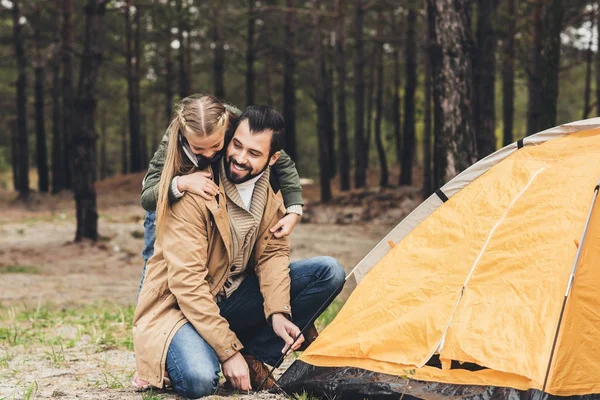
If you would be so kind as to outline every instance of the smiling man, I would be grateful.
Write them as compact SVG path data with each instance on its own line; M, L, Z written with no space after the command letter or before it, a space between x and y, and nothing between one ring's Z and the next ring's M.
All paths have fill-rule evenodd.
M172 206L170 214L164 222L164 232L157 240L155 256L149 261L149 272L143 284L134 318L134 342L138 371L136 384L163 387L165 371L177 393L189 399L213 394L218 386L220 368L231 387L241 390L258 389L267 376L268 370L264 363L275 365L283 353L300 348L303 336L290 348L293 340L321 307L332 301L336 290L341 288L345 274L336 260L329 257L317 257L290 263L289 237L276 237L268 228L286 213L281 195L275 192L269 181L270 167L279 159L283 138L284 123L282 115L267 106L252 106L245 109L219 169L219 194L209 201L189 192ZM273 386L274 381L269 379L263 389Z

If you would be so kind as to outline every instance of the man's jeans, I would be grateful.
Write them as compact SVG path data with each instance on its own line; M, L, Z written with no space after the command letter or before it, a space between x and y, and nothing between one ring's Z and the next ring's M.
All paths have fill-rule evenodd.
M230 327L244 345L243 354L249 354L270 365L276 365L280 358L285 343L274 332L271 326L267 323L264 315L263 300L256 275L248 276L231 296L219 302L220 313L229 323ZM219 380L220 363L216 353L189 322L180 328L173 338L168 350L166 361L166 368L172 384L179 395L193 399L213 394L216 390ZM290 263L291 293L291 303L293 322L302 330L320 307L329 305L334 298L333 293L340 289L345 277L344 271L337 261L330 257L316 257Z
M146 268L147 262L154 252L154 247L156 236L156 212L146 212L146 216L144 222L144 248L142 252L144 263L141 279L138 291L138 297L142 286L146 272Z

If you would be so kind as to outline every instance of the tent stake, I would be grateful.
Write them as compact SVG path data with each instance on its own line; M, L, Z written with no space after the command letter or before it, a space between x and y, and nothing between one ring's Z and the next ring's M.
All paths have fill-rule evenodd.
M581 237L572 269L563 301L555 334L548 364L545 376L542 390L542 394L546 392L546 387L553 359L559 333L568 297L570 293L580 257L584 246L590 222L593 209L597 199L600 187L600 179L597 185L596 185L586 221Z

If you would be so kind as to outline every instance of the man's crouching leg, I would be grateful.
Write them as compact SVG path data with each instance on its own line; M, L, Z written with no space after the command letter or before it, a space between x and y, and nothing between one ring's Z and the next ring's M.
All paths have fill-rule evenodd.
M213 395L217 389L219 381L220 364L217 355L210 345L199 335L192 325L188 322L178 330L172 340L167 354L166 367L171 383L178 394L186 398L195 399L205 396Z
M345 279L345 272L335 258L324 256L320 256L297 261L290 264L291 296L292 320L300 329L304 328L318 311L323 312L339 292ZM254 338L244 344L247 351L260 360L270 365L276 365L282 354L282 350L285 344L282 339L276 336L270 326L266 326Z

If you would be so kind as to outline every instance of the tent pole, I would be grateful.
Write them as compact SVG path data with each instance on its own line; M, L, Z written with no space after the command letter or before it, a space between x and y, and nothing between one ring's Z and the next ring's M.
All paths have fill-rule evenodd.
M568 297L572 287L574 278L584 245L591 219L592 212L597 199L600 187L600 180L595 188L588 214L581 237L572 269L563 301L555 334L548 364L543 384L542 393L545 393L548 379L553 359L559 333Z

